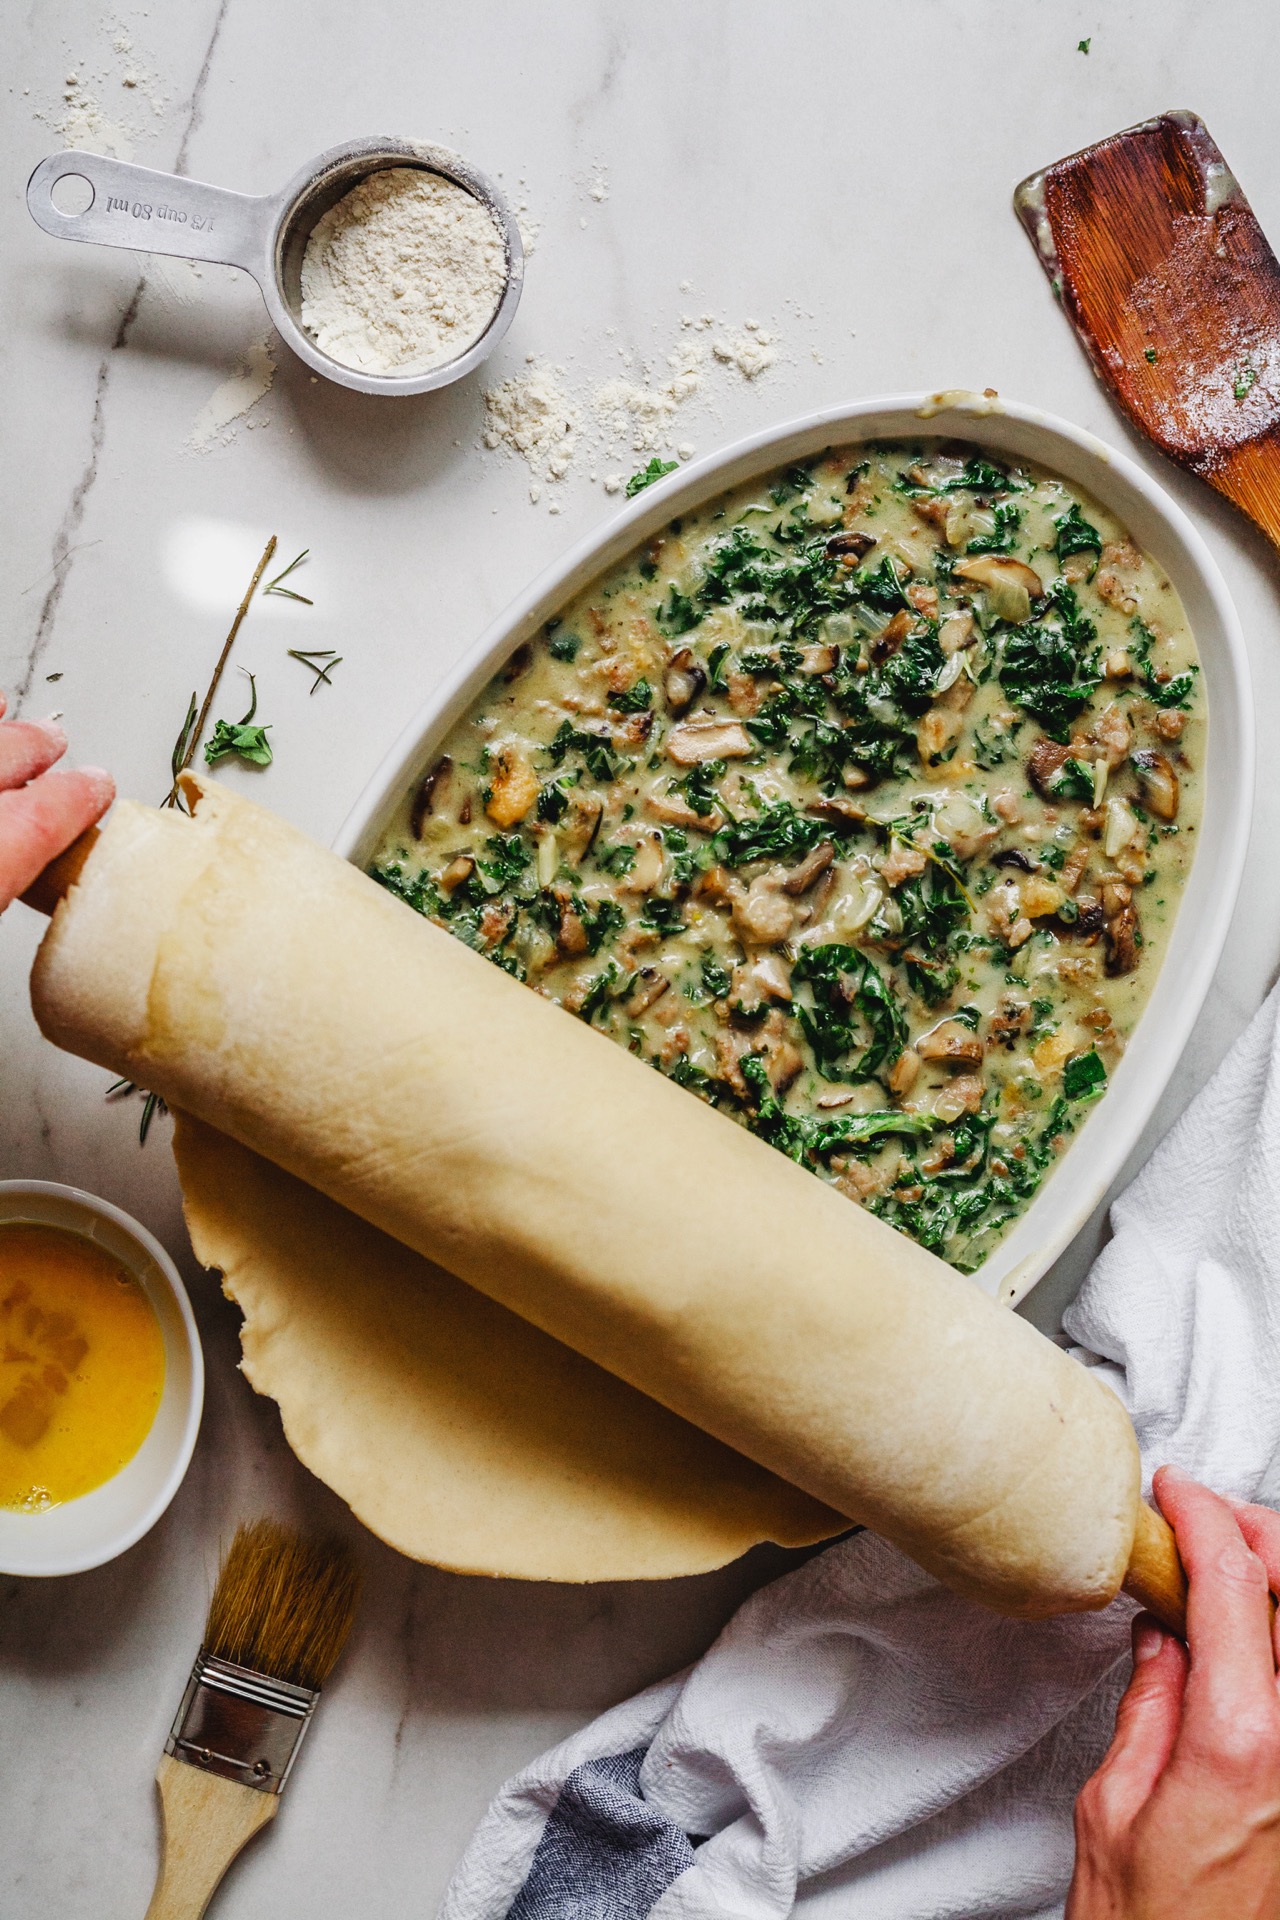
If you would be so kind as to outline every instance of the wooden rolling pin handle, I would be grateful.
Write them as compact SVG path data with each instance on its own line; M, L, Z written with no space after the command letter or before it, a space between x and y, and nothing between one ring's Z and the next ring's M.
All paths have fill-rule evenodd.
M232 1861L245 1845L279 1810L279 1797L203 1771L167 1755L159 1763L157 1779L163 1810L163 1847L161 1869L145 1920L199 1920Z
M21 896L23 903L48 916L52 916L58 904L76 882L99 837L99 829L92 825L44 869Z
M1138 1523L1123 1589L1159 1620L1162 1625L1182 1639L1186 1636L1187 1581L1179 1556L1173 1530L1162 1516L1144 1502L1139 1505Z

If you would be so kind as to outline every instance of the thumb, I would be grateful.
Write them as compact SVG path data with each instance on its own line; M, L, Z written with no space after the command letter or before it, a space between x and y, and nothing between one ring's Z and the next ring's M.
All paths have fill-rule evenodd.
M1113 1817L1126 1825L1149 1798L1167 1764L1178 1732L1189 1665L1187 1653L1179 1641L1167 1634L1150 1615L1139 1614L1133 1624L1133 1674L1117 1709L1116 1732L1098 1775L1105 1776L1106 1797Z

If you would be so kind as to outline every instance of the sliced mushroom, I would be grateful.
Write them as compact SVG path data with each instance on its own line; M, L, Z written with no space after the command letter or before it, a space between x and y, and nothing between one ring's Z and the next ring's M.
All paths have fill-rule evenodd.
M670 981L655 968L645 967L638 972L635 984L625 1004L625 1011L632 1018L638 1017L650 1009L669 989Z
M713 759L748 758L756 749L755 743L740 723L712 719L685 722L673 728L665 743L665 753L679 766L692 766Z
M761 699L760 687L755 675L737 671L731 671L727 674L725 684L728 703L732 712L742 718L752 717L758 712Z
M1180 792L1179 778L1172 764L1164 754L1152 749L1140 749L1133 752L1131 758L1139 779L1145 804L1156 817L1167 822L1174 821L1178 812Z
M1054 797L1053 782L1066 760L1071 757L1072 748L1068 745L1046 739L1037 741L1027 761L1027 776L1040 793L1047 798Z
M449 896L470 877L475 868L475 859L469 854L461 854L452 859L439 876L437 882L438 887Z
M993 613L1012 624L1019 624L1029 619L1032 602L1044 595L1043 583L1035 570L1021 561L990 554L983 554L969 557L957 563L953 570L954 575L982 587L986 591Z
M972 1068L980 1065L984 1056L984 1043L978 1035L961 1022L949 1019L941 1022L932 1030L915 1040L915 1049L921 1059L933 1064L942 1064L952 1068Z
M595 841L603 818L603 802L598 795L574 791L570 797L568 809L559 826L558 837L562 856L572 865L578 865L587 855Z
M944 655L951 656L962 652L972 645L976 636L976 628L972 613L967 610L957 610L948 614L939 627L938 638L940 648Z
M664 824L684 829L694 829L709 833L717 831L723 823L723 817L716 809L706 815L700 815L679 795L648 792L644 798L644 809L650 816Z
M1135 970L1139 962L1139 926L1137 913L1130 900L1106 922L1106 972L1113 976L1123 975Z
M700 695L706 686L706 675L688 647L679 650L670 660L665 671L663 684L664 698L669 711L676 715L684 713Z
M493 774L485 806L487 814L500 828L509 828L524 819L534 806L538 795L538 781L536 773L521 751L515 745L507 745L498 749L493 758Z
M798 866L788 872L782 883L783 890L794 897L804 894L826 869L830 867L834 858L834 847L832 841L826 840L817 845Z
M876 665L881 665L890 658L906 638L911 629L912 619L905 609L900 609L871 641L870 648L871 658Z
M888 1085L891 1092L900 1097L908 1093L916 1081L922 1064L920 1054L913 1048L906 1048L900 1055L888 1074Z
M876 537L865 531L855 531L838 534L828 541L826 549L829 556L840 558L846 565L855 566L876 545Z
M646 833L636 847L636 859L630 871L618 881L618 892L640 895L649 894L661 881L664 865L664 847L661 837L655 833Z
M1037 871L1037 864L1022 850L1015 848L1003 848L991 856L991 864L999 868L1012 867L1029 874Z
M453 762L450 756L444 754L423 777L415 792L410 812L410 832L415 839L420 838L427 818L432 812L437 791L447 782L453 768Z
M868 818L866 808L859 803L839 797L822 797L808 804L806 811L810 816L829 821L847 829L864 825Z

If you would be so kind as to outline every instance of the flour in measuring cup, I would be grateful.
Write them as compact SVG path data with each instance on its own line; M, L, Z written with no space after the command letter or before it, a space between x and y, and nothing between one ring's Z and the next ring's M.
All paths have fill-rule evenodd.
M346 366L373 373L419 373L456 359L484 333L503 295L507 269L504 239L478 198L444 177L418 168L397 167L372 174L320 218L307 241L301 273L302 321L321 349Z

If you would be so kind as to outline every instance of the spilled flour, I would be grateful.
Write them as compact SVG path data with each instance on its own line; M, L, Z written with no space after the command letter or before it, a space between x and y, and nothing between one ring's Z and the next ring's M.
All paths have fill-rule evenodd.
M231 375L214 390L194 421L187 443L195 451L208 452L216 445L229 445L238 422L262 400L271 388L276 370L269 339L265 337L249 343L243 358Z
M135 47L130 29L118 20L103 19L98 25L107 42L105 54L77 62L66 73L59 101L36 111L35 117L51 127L66 148L79 148L123 160L131 159L137 145L155 133L169 105L169 95L156 73L149 68ZM150 117L141 108L150 107Z
M693 442L676 438L679 419L693 404L714 411L715 383L734 376L753 383L777 364L781 353L776 335L749 319L738 328L721 330L715 315L682 318L680 337L659 361L637 364L635 355L623 354L624 371L577 396L567 384L566 370L530 356L528 368L485 392L484 446L523 458L533 471L532 501L541 499L541 482L563 481L576 457L585 452L597 463L673 451L681 461L693 457ZM605 492L620 492L628 476L621 472L604 475Z

